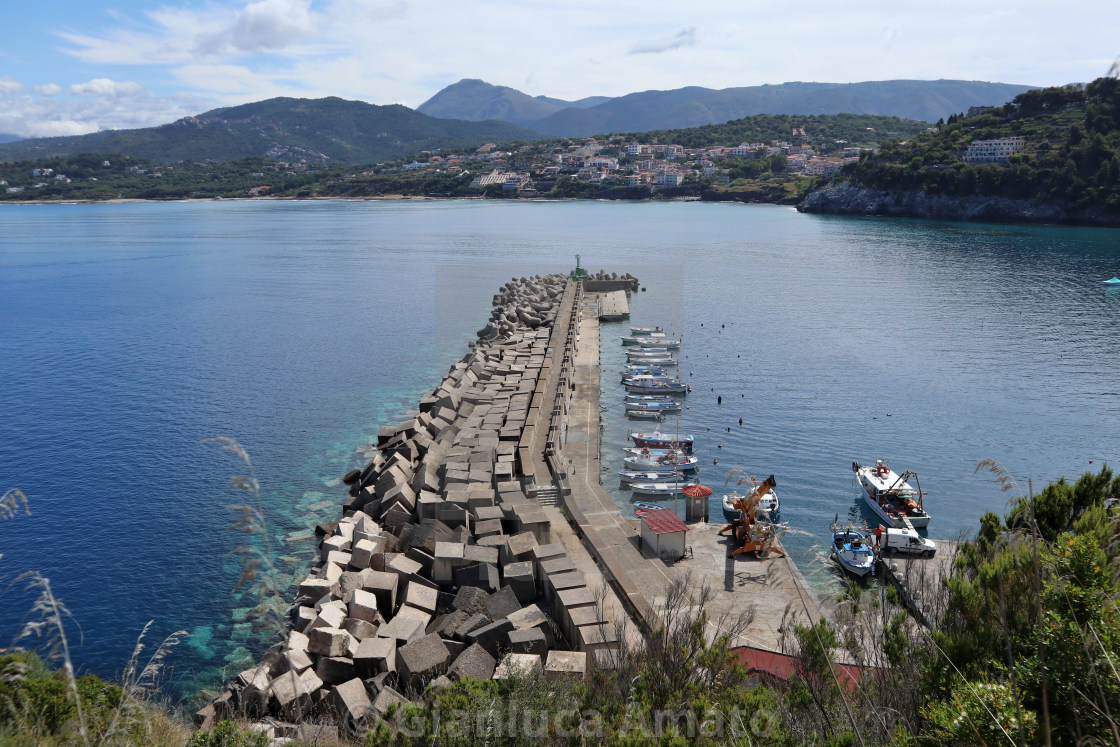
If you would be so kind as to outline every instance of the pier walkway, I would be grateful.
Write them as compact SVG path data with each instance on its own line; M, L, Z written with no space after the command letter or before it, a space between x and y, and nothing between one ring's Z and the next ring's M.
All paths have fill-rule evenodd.
M572 463L564 503L583 536L586 547L637 619L646 626L657 626L657 612L672 581L685 578L696 592L705 584L712 592L708 607L711 637L726 631L720 626L744 611L753 611L753 622L731 643L781 651L782 634L795 622L815 621L821 617L819 605L793 561L775 554L762 561L746 555L728 559L729 539L718 536L719 524L692 524L686 540L692 555L671 564L641 551L639 520L623 514L600 482L601 467L598 293L585 293L580 303L573 355L574 389L567 417L566 439L559 455L561 464Z

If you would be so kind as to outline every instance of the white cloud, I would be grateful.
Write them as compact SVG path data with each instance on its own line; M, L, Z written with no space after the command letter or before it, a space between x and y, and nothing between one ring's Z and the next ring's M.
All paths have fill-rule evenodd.
M682 48L688 46L695 46L698 42L697 31L695 27L690 26L681 29L674 34L656 39L643 41L636 44L630 49L629 54L655 54Z
M8 76L6 75L0 77L0 94L13 94L22 92L25 88L22 84Z
M0 79L4 85L0 90L0 131L28 137L42 137L80 135L104 129L128 129L161 125L214 107L213 102L187 95L179 95L166 98L153 96L137 82L96 79L72 86L67 90L55 84L36 85L29 93L26 87L10 78Z
M310 11L310 0L258 0L243 8L226 27L213 34L200 36L194 48L203 56L221 55L225 53L254 53L270 52L286 48L295 42L314 35L317 31L318 17Z
M116 81L106 78L98 78L83 83L70 85L70 92L75 95L82 96L93 96L117 99L118 98L135 96L144 90L140 84L132 81Z

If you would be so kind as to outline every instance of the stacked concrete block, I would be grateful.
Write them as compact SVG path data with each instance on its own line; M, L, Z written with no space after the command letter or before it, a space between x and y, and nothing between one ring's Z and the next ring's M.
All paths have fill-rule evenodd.
M493 675L494 680L503 679L525 677L531 676L534 672L542 672L542 659L538 654L508 653L502 658Z
M579 676L578 657L551 657L559 640L556 623L537 606L538 583L550 593L558 619L593 658L616 642L589 632L600 621L586 614L588 592L559 544L550 544L548 518L518 480L519 449L528 419L537 417L532 398L549 354L550 329L566 278L521 278L503 286L483 337L401 423L380 430L377 452L365 467L347 474L348 493L342 518L315 529L321 540L318 567L299 586L299 598L292 611L293 633L265 677L248 670L234 683L242 701L275 717L302 719L313 713L356 722L370 714L379 716L427 683L443 687L460 678L506 677L515 672L546 669L549 677ZM208 724L231 711L232 689L198 716Z
M550 681L573 680L584 680L587 675L587 653L580 651L566 651L554 650L548 652L544 667L545 678Z

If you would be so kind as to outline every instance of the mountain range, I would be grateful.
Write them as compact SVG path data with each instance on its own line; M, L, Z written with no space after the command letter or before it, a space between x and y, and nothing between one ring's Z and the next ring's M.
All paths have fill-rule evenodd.
M400 105L380 106L330 97L321 99L275 98L233 107L217 109L162 126L130 130L111 130L78 136L27 139L0 145L0 162L89 153L116 153L163 162L183 160L231 160L255 156L290 161L368 163L409 156L425 149L471 147L488 143L539 138L537 134L505 121L463 121L431 117Z
M631 132L692 127L723 122L757 114L877 114L933 122L956 113L966 112L971 106L1000 105L1034 86L961 80L893 80L841 84L800 82L720 89L689 87L674 90L637 92L614 98L592 97L571 101L529 95L509 87L497 86L475 79L464 79L445 88L417 108L420 112L437 117L476 121L487 119L501 119L548 136L586 136L614 132Z
M445 88L415 110L399 105L380 106L333 97L318 99L278 98L214 110L157 127L128 130L110 130L79 136L25 139L6 143L0 136L0 162L91 153L116 153L163 162L186 160L231 160L254 156L286 161L369 163L408 157L423 150L475 147L487 142L504 143L547 136L568 137L678 129L723 123L762 113L802 115L838 113L886 115L931 122L977 105L999 105L1032 87L1019 85L963 81L885 81L848 84L796 83L716 90L697 87L636 93L615 98L591 97L573 101L529 95L512 88L466 79Z

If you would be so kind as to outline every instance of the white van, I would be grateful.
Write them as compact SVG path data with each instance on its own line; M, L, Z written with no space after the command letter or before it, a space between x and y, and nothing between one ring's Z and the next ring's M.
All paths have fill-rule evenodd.
M915 530L907 528L898 529L894 528L887 528L882 531L880 542L881 551L885 554L894 553L916 555L929 558L934 556L936 552L936 546L931 540L920 537Z

